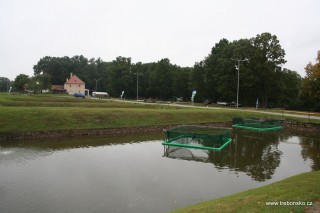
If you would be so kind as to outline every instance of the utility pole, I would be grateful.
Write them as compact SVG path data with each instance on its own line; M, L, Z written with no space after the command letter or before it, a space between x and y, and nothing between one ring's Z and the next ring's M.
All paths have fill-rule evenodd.
M240 62L248 61L248 59L246 58L242 60L240 59L235 59L231 58L231 60L238 61L238 66L236 66L237 71L238 70L237 85L237 101L236 106L238 109L239 103L239 78L240 66Z
M142 75L142 73L133 73L137 76L137 102L138 100L138 84L139 80L138 79L139 79L139 75Z

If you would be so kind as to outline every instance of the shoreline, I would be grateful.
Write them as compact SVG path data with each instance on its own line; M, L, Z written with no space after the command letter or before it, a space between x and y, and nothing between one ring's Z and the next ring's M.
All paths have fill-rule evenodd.
M0 133L0 141L8 141L24 139L50 138L65 137L70 137L93 136L114 136L127 134L146 133L152 133L161 132L166 129L174 127L181 124L175 125L163 125L155 126L133 127L114 128L92 129L69 130L47 131L40 131L20 132ZM195 124L196 125L204 125L218 127L231 127L231 122L215 122L211 123L207 123Z
M147 133L162 132L163 130L171 128L180 124L174 125L164 125L154 126L132 127L114 128L92 129L67 130L47 131L40 131L18 132L6 132L0 133L0 141L8 141L26 139L48 138L67 137L95 136L104 136L130 134L143 133ZM285 121L281 122L284 127L285 131L300 133L316 134L320 132L320 124L302 122ZM232 128L232 122L210 122L212 123L207 123L193 124L196 125L204 125L216 127Z

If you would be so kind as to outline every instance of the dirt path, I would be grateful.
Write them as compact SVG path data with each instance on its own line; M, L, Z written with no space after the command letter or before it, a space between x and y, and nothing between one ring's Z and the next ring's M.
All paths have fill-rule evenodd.
M313 205L313 206L306 208L306 211L304 212L309 213L319 213L320 211L320 197Z

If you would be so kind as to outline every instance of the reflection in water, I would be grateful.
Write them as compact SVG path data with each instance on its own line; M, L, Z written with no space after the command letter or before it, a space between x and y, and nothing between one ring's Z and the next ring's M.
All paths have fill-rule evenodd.
M211 156L210 158L210 153L214 153L211 151L196 149L192 149L181 147L165 146L164 156L167 157L174 159L192 160L193 161L203 162L207 163L208 162L213 163L212 158Z
M52 150L48 149L44 150L33 148L13 147L1 147L0 145L0 162L1 164L8 163L16 163L23 162L27 160L31 160L48 156L52 154L53 152Z
M163 135L130 135L122 137L96 137L70 138L53 140L21 141L0 142L0 212L134 212L166 212L199 202L224 196L272 183L293 175L319 168L320 140L316 137L303 137L283 132L271 132L261 133L242 130L235 130L233 134L233 142L220 152L172 147L167 147L163 158L163 148L161 144ZM178 158L186 160L174 160Z
M280 165L280 156L282 153L278 149L278 144L280 140L280 135L276 132L255 132L244 130L236 130L233 132L234 138L234 143L232 143L227 151L230 153L230 158L225 158L223 159L215 157L214 162L217 167L227 167L232 170L241 171L252 177L255 181L264 181L271 178L274 173L276 168Z
M319 138L311 137L303 137L302 139L301 137L300 143L302 147L301 154L303 158L305 160L309 158L310 159L313 161L312 169L315 170L320 170L320 147Z
M219 148L226 143L227 140L215 139L202 138L198 137L199 138L193 137L181 137L173 141L175 142L173 143L181 145L184 147L197 147L201 148L205 147L214 148Z
M133 143L137 143L142 141L159 139L163 136L160 134L139 134L135 135L127 135L120 137L114 136L96 137L74 138L66 138L34 140L14 141L6 142L8 141L0 141L0 163L16 163L23 162L27 160L33 160L45 157L51 155L53 152L78 148L83 148L104 146L120 144Z
M259 132L237 129L232 132L233 141L230 145L221 151L216 151L198 150L185 148L169 147L165 147L164 156L169 158L180 159L204 162L209 162L215 165L216 168L221 170L226 168L232 171L240 171L245 173L256 181L263 181L271 179L281 162L281 156L283 152L279 150L278 146L280 142L290 141L291 136L285 134L281 131L267 132ZM320 161L320 144L318 139L301 137L300 143L302 147L302 155L304 159L310 158L314 162L312 169L317 170L319 169Z
M153 140L160 139L164 136L161 134L150 133L148 134L124 135L120 137L118 136L105 136L89 137L59 138L55 139L51 138L47 139L31 140L23 140L22 142L18 141L0 141L0 147L4 148L9 147L15 147L32 148L41 149L60 150L78 148L92 147L96 147L108 145L112 145L128 143L134 143L149 140Z

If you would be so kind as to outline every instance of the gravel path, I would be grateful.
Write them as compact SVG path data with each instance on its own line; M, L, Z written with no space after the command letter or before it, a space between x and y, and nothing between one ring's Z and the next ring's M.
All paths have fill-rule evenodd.
M313 113L298 114L295 114L283 112L284 113L276 112L272 112L256 110L252 110L239 108L233 108L217 107L197 106L180 104L172 103L148 103L141 101L131 101L115 99L107 99L105 100L109 100L121 102L135 103L140 104L150 104L161 105L177 107L193 108L204 109L210 109L215 110L219 109L234 110L238 110L252 112L258 113L275 115L291 117L304 118L309 119L313 119L320 120L320 116L313 115Z

